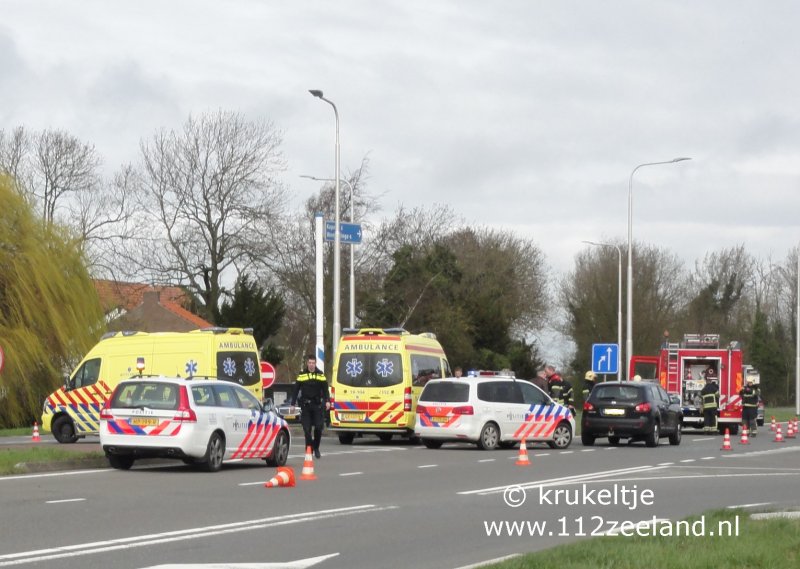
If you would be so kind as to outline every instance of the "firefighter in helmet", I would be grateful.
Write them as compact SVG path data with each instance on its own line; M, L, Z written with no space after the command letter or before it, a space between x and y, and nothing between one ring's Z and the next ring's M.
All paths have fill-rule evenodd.
M585 375L583 389L582 388L583 402L587 401L592 390L595 385L597 378L596 374L592 371L587 371Z
M560 376L556 371L555 367L551 365L546 365L545 370L548 382L549 392L552 399L557 403L571 408L573 389L571 383Z
M703 431L707 433L714 433L717 429L717 416L719 404L719 388L717 384L717 380L714 375L709 376L705 385L700 393L702 400L704 423Z
M757 425L758 403L760 396L759 391L754 385L753 380L748 380L745 386L739 392L743 407L742 412L742 421L743 427L749 430L751 436L757 436Z

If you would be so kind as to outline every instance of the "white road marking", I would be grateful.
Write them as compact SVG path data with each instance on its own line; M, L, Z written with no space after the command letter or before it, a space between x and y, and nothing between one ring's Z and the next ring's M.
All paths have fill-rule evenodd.
M667 463L661 463L657 465L659 466L670 466L674 464L673 462L665 462Z
M62 471L37 474L31 474L12 476L4 476L0 477L0 482L12 480L29 479L62 476L86 474L105 473L111 472L111 469L94 469L90 470Z
M341 473L338 475L343 477L347 476L352 476L361 475L364 473L362 472L350 472L348 473Z
M369 453L380 452L385 452L404 451L408 449L401 447L384 448L386 447L377 447L375 448L369 448L357 449L342 451L325 451L323 455L327 456L346 455L353 454ZM305 458L305 453L300 454L290 455L286 458Z
M708 457L703 457L699 460L713 460L718 457L710 456Z
M433 464L429 464L427 465L420 465L416 467L419 469L430 468L434 468L438 466L439 465Z
M537 453L532 456L540 457L544 456L548 456L552 453L546 452L542 452L544 453Z
M695 462L695 459L685 459L678 462L683 463L688 463Z
M750 515L751 519L759 520L768 519L782 518L793 519L800 519L800 511L785 511L781 512L758 513Z
M580 452L593 452L597 449L585 449Z
M476 569L508 560L516 558L521 556L521 554L513 554L483 561L473 564L462 566L455 569Z
M493 462L497 460L495 459L482 459L477 461L480 463Z
M784 447L776 449L771 450L759 451L752 451L748 452L725 455L722 456L725 458L735 458L757 456L775 454L779 454L800 451L800 447Z
M631 468L597 472L551 479L534 482L519 484L519 488L528 489L549 486L585 482L596 478L613 477L621 475L662 469L662 467L644 466ZM486 495L504 492L509 486L505 485L474 490L457 492L460 495Z
M747 504L735 505L727 506L727 509L731 509L746 508L756 507L769 505L772 503L767 502L765 503L757 503Z
M571 454L575 451L563 451L558 454L564 455L567 454Z
M608 447L607 447L603 450L609 450L607 451L613 450L617 450L618 447L614 446L610 446Z
M717 440L717 438L715 437L705 437L707 438L702 438L690 439L692 443L693 442L702 442L706 441Z
M84 498L76 498L74 499L69 499L57 500L47 501L44 503L49 504L56 504L74 502L86 501L86 499Z
M161 533L127 537L95 542L90 542L10 554L0 555L0 566L18 565L59 559L155 545L165 543L203 538L234 533L340 517L396 509L398 506L379 506L367 504L364 505L322 510L223 524L179 530Z
M152 566L144 569L306 569L338 555L339 553L332 554L286 562L258 563L221 563L199 564L165 564L156 566Z

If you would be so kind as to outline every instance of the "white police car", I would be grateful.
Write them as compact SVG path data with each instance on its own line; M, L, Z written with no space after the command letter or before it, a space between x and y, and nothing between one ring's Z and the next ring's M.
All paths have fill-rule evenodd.
M553 448L564 449L571 444L575 427L575 423L571 412L567 407L557 404L546 394L530 382L495 372L491 374L474 377L452 378L432 380L427 383L418 400L415 433L428 448L438 448L446 441L462 441L476 443L479 448L486 450L498 447L511 448L524 439L530 442L543 441Z
M155 377L141 377L120 382L101 410L100 439L101 445L112 467L119 469L129 469L137 458L178 458L189 464L198 464L210 472L218 471L225 459L264 459L269 466L281 466L286 463L291 439L287 423L272 408L271 401L264 405L246 389L236 384L224 381Z

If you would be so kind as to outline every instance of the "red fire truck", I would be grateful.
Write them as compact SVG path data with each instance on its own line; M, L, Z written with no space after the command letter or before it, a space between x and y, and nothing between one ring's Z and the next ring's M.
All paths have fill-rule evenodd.
M639 376L643 379L658 381L669 393L676 394L681 398L684 426L701 428L703 424L701 391L706 382L706 376L709 370L718 378L720 396L718 425L721 433L728 428L731 434L736 434L741 421L742 409L739 393L743 385L743 374L742 353L738 342L731 342L729 346L721 348L719 334L686 334L680 343L664 342L657 356L632 356L630 364L630 377Z

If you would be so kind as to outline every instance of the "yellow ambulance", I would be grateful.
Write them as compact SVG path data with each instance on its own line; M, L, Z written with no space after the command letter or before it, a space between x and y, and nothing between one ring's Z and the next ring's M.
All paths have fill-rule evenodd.
M65 385L48 396L43 406L42 427L51 431L58 442L72 443L87 435L98 433L101 409L105 400L120 381L137 375L212 378L239 383L261 400L262 388L258 349L251 329L214 327L180 333L112 332L105 335L89 352L65 381Z
M373 433L385 442L395 435L414 437L416 402L425 384L431 379L451 376L450 367L443 349L432 333L412 334L402 328L366 328L358 330L346 330L340 341L334 364L330 393L331 397L331 430L338 433L340 444L351 444L356 436Z

